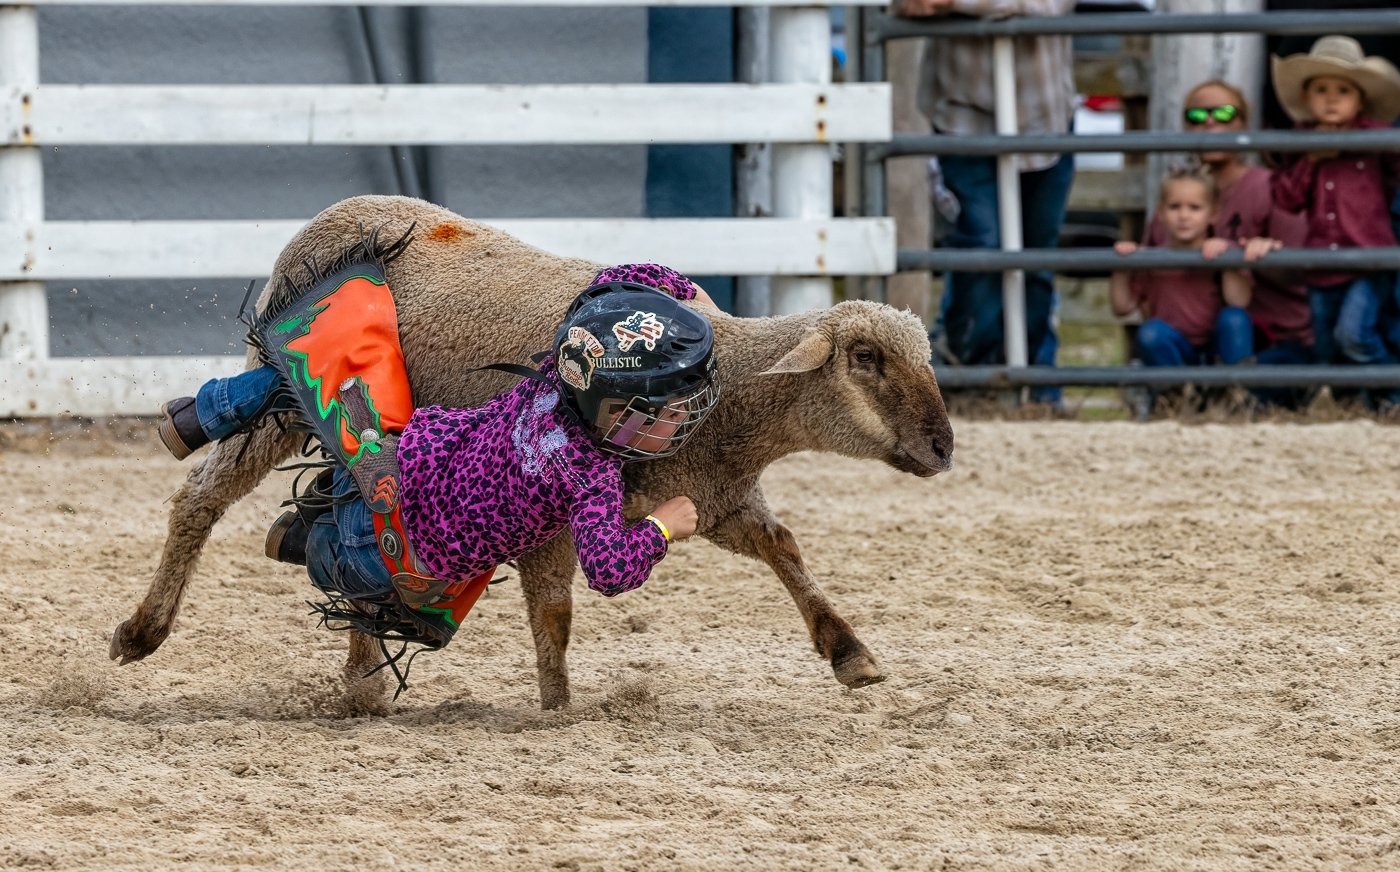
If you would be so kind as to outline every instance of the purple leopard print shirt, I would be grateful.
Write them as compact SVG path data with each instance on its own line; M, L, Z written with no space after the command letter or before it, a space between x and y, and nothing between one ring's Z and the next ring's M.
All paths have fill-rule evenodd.
M569 526L588 585L608 597L639 587L668 550L665 538L652 522L627 523L623 515L622 461L598 448L582 425L560 409L560 396L551 386L530 378L478 408L430 406L417 408L401 435L398 452L402 475L402 514L411 543L424 566L438 578L453 581L472 577L533 550ZM629 264L602 270L593 282L628 281L659 288L682 300L693 300L697 289L684 275L655 264ZM554 378L552 361L539 368L547 378Z

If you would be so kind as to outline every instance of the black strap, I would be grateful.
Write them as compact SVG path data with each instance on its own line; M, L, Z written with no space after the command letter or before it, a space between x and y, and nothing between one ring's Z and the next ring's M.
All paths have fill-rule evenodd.
M475 371L492 370L505 372L538 381L545 384L552 385L551 381L535 369L518 364L506 363L496 363L470 369L469 371ZM543 352L530 358L537 361L549 353Z

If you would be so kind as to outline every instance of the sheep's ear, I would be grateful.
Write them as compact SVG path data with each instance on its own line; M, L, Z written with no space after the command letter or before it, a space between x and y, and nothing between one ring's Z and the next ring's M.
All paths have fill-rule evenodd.
M831 358L834 348L831 338L824 331L814 330L782 358L761 375L786 374L808 372L819 368Z

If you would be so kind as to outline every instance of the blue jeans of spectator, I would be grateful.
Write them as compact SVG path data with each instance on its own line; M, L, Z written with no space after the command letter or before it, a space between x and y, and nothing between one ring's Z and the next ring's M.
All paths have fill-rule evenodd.
M1254 355L1257 365L1280 366L1308 365L1314 363L1314 351L1312 347L1296 341L1281 341L1273 344ZM1310 388L1255 388L1250 392L1262 403L1296 410L1306 405L1311 394Z
M1159 367L1190 366L1209 363L1213 357L1228 365L1236 364L1253 354L1253 326L1246 311L1239 307L1230 306L1223 309L1217 318L1213 343L1194 345L1178 330L1160 319L1148 319L1139 328L1136 339L1140 358L1145 366Z
M260 414L268 412L267 403L279 384L279 375L273 368L265 366L244 372L231 378L218 378L205 383L196 394L195 411L201 427L212 442L234 434L251 424Z
M1381 312L1395 292L1393 276L1385 273L1369 273L1361 275L1342 285L1322 288L1309 287L1309 295L1315 339L1316 358L1319 363L1388 364L1396 362L1396 358L1386 346L1381 333Z
M970 365L1005 363L1005 339L1003 321L1002 276L999 272L959 272L947 274L941 313L941 327L950 350L961 363ZM1001 245L995 157L949 155L939 157L946 183L961 203L961 213L944 244L953 249L997 249ZM1044 170L1020 173L1023 242L1026 248L1056 248L1074 172L1073 155L1062 155L1055 165ZM1035 363L1053 365L1058 342L1053 333L1054 283L1051 271L1028 271L1025 278L1028 357ZM1046 350L1047 340L1056 343Z
M377 596L387 593L391 588L389 573L380 556L371 511L361 498L349 471L337 463L333 486L336 504L332 510L319 515L311 526L307 547L307 568L312 581L322 590L341 593L351 598ZM230 378L214 379L202 386L196 396L196 414L205 433L213 440L224 438L251 424L263 412L279 383L279 374L270 367L261 367Z
M337 464L333 487L336 500L333 509L317 517L311 528L307 546L307 569L313 583L327 593L338 593L350 598L378 597L389 593L392 588L389 572L381 557L373 522L373 515L368 506L359 496L359 492L349 471Z

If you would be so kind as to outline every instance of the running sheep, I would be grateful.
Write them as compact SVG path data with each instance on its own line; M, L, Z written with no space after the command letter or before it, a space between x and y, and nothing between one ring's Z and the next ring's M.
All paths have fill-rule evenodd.
M814 450L882 461L899 470L926 478L951 468L954 435L931 366L927 336L917 317L874 302L848 301L827 309L780 317L746 320L711 311L723 394L719 406L691 440L673 457L628 467L629 508L639 517L663 499L686 493L699 510L698 533L721 547L766 562L792 596L818 651L844 686L861 687L886 678L877 660L838 614L805 566L793 535L768 509L758 478L773 461L797 451ZM418 199L366 195L336 203L311 221L281 253L259 306L307 261L328 262L374 227L389 238L416 226L408 250L388 265L387 278L397 306L401 341L417 404L477 405L509 386L512 376L473 368L502 361L520 362L547 346L567 305L601 267L595 263L548 254L497 230ZM168 535L153 582L135 613L114 631L109 656L127 664L157 650L170 631L200 552L221 515L297 449L300 439L270 427L214 446L172 499ZM552 710L570 702L566 651L570 634L575 553L566 534L517 562L535 644L542 706ZM369 637L353 634L346 678L354 682L377 662L378 649Z

